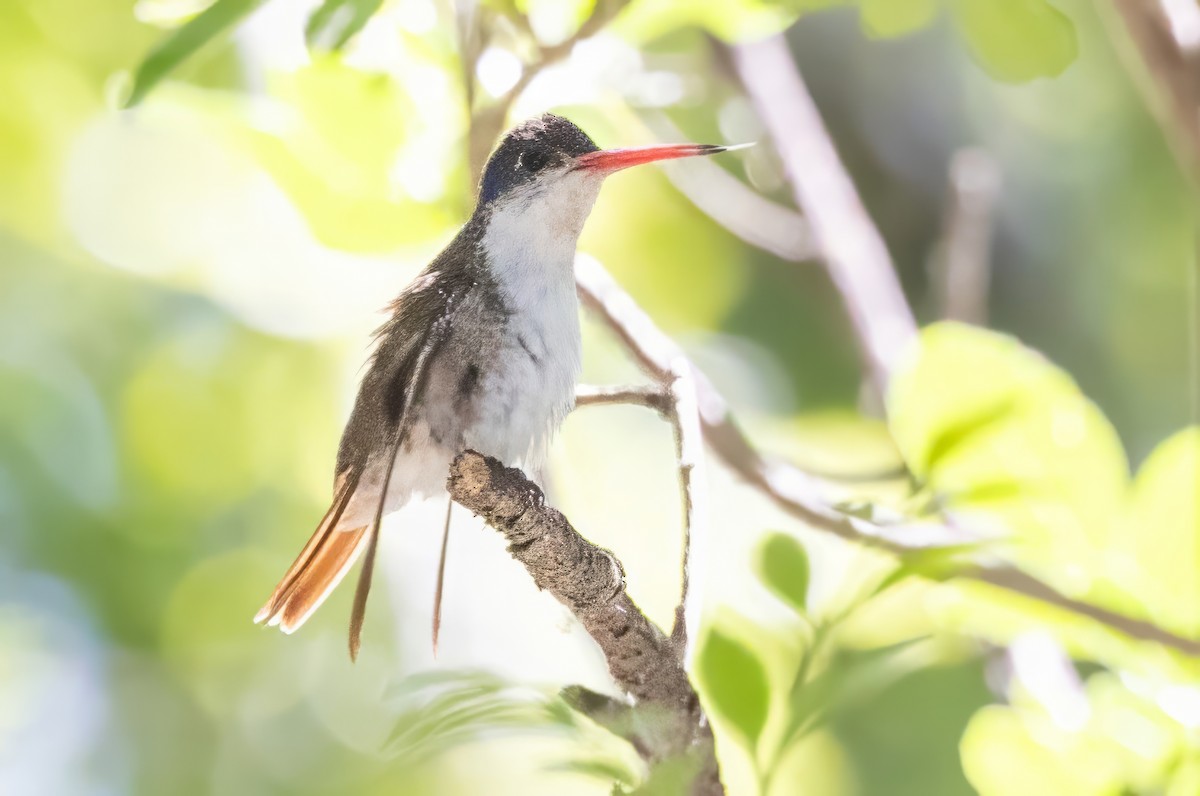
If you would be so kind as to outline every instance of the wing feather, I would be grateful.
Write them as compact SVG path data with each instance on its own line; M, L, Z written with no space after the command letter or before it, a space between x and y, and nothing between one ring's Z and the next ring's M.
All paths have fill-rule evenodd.
M366 556L355 596L350 625L350 650L352 659L357 656L377 545L392 469L416 418L415 407L420 405L427 382L430 363L449 334L455 309L478 281L461 276L449 277L437 270L437 261L392 303L393 316L376 333L377 343L339 447L334 499L312 536L254 620L277 626L289 634L300 627L344 577L365 548ZM338 527L349 504L354 497L375 499L376 511L369 526L346 528ZM381 465L385 471L383 479L363 478L363 474ZM367 488L378 491L377 495L358 494Z
M395 460L411 426L411 413L405 411L402 415L388 458L374 517L368 531L366 554L356 589L349 627L349 652L352 661L356 660L361 643L361 634L364 621L367 601L372 583L374 565L383 513L386 502ZM423 395L429 369L429 362L445 340L450 327L450 313L443 313L433 324L411 370L411 379L405 390L407 404L411 405L413 396Z

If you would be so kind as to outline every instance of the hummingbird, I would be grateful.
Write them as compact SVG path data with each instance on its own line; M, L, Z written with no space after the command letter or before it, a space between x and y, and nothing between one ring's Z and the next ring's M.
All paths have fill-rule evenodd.
M552 436L572 407L581 364L581 341L574 271L575 246L606 177L622 169L661 160L715 154L733 148L719 145L677 144L602 150L578 126L561 116L546 114L519 124L507 132L485 165L473 214L455 237L389 306L391 315L375 333L375 346L338 448L331 503L311 538L253 620L293 633L307 620L365 552L351 615L349 637L350 659L357 658L382 518L416 498L443 495L451 461L464 449L473 449L513 466L537 467ZM432 640L436 651L449 516L448 511L435 597Z

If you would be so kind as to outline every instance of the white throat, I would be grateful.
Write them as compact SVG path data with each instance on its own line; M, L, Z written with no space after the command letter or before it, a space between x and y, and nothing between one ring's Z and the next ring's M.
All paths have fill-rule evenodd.
M549 439L573 404L575 387L581 368L581 347L577 297L574 279L574 256L578 238L602 183L598 176L570 172L547 184L530 186L500 201L491 214L481 244L497 287L510 313L494 380L486 386L496 401L496 417L483 424L490 429L505 429L501 439L480 441L484 449L507 450L511 459L520 458L532 466L540 459Z
M545 184L531 184L498 201L488 221L482 243L491 271L510 309L519 312L530 310L540 313L548 310L546 303L569 298L572 318L576 307L573 270L574 255L579 236L598 194L602 178L585 172L569 172Z

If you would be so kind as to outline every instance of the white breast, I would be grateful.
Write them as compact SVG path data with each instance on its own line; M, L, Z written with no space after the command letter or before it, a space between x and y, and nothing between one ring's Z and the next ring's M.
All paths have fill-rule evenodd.
M578 303L574 281L573 262L577 240L599 186L591 179L569 175L536 194L517 198L494 211L482 241L490 266L510 315L497 363L487 369L478 425L472 432L473 444L507 461L537 465L547 442L572 406L581 364Z

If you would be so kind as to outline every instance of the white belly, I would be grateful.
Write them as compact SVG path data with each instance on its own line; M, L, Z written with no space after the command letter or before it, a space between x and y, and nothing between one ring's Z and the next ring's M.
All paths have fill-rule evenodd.
M487 368L478 421L466 437L467 445L509 463L536 467L542 461L549 438L573 406L575 386L581 369L579 314L573 264L577 236L599 186L578 177L561 181L560 192L529 204L515 202L493 217L483 242L496 283L509 314L497 361ZM554 214L574 208L579 224L559 222Z
M437 397L427 396L395 461L383 507L384 516L402 507L412 499L443 494L451 460L463 449L474 449L510 465L522 466L532 478L543 461L549 441L573 405L575 387L580 369L580 336L577 301L571 281L569 289L547 287L533 309L512 311L482 366L480 386L471 406L444 413L453 398L445 390ZM370 524L378 507L386 463L381 461L369 466L339 525L347 529ZM438 434L430 434L430 421L437 425Z
M507 463L535 467L540 465L551 437L573 405L575 387L580 371L580 337L577 302L572 288L567 300L552 300L540 306L536 313L519 312L512 315L497 361L485 374L479 399L477 418L464 436L465 446L495 457Z
M442 493L451 459L466 447L533 472L542 463L550 438L573 406L575 388L581 367L581 342L573 263L577 238L601 183L580 171L559 179L554 190L535 194L526 201L511 202L492 214L482 244L506 313L497 340L485 340L479 355L480 388L468 412L451 405L458 376L451 377L434 405L425 404L426 417L415 422L409 445L397 455L384 508L385 514L407 503L413 497ZM360 523L371 512L357 496L352 506L353 522ZM380 468L369 474L382 482ZM378 494L380 483L364 492ZM431 435L429 422L437 431Z

